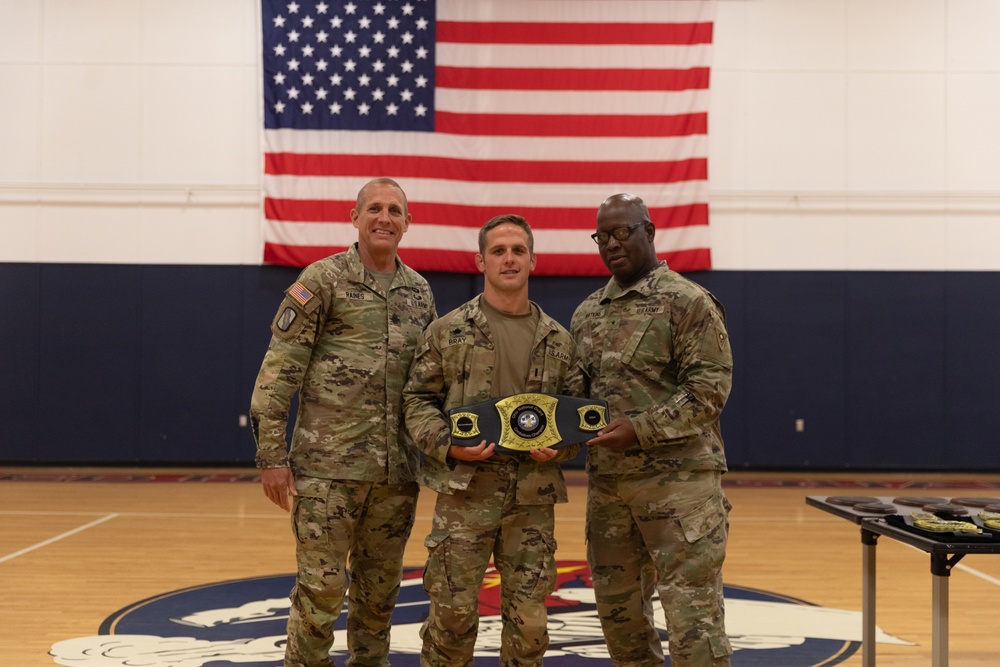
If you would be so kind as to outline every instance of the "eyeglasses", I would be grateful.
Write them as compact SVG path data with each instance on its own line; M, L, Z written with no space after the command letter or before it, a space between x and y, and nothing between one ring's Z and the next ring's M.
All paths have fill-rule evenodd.
M619 241L625 241L631 236L634 230L650 222L644 220L633 224L622 227L617 227L610 232L604 231L597 232L591 235L591 238L600 246L606 245L612 235Z

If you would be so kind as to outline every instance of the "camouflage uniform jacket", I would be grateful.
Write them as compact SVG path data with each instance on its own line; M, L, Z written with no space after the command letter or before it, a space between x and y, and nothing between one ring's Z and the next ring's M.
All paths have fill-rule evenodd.
M493 399L491 389L495 355L491 332L477 296L431 324L420 338L408 381L404 390L404 409L407 429L425 456L418 480L441 494L466 489L480 462L458 461L447 457L450 444L450 425L446 412L452 408ZM567 376L572 370L573 342L565 328L539 309L540 316L532 349L525 392L567 393ZM519 504L550 504L567 501L566 485L558 461L570 458L580 449L577 444L560 449L557 459L544 463L536 462L526 454L495 453L484 465L514 457L519 459L516 498Z
M287 293L272 324L272 338L257 378L251 402L251 425L257 445L256 463L260 468L291 466L294 475L332 479L399 482L415 481L418 453L402 426L401 393L419 333L437 316L432 293L425 279L397 259L397 270L388 294L362 265L356 245L347 251L325 258L305 268ZM290 450L286 452L286 431L291 399L299 391L298 412Z
M577 358L590 396L607 399L612 417L628 416L636 430L638 444L620 453L604 447L588 448L587 470L593 474L616 475L648 471L656 473L683 470L727 470L719 419L731 389L732 357L722 305L707 290L674 272L663 263L628 288L621 288L612 278L604 288L590 295L577 309L571 320L571 330L577 345Z

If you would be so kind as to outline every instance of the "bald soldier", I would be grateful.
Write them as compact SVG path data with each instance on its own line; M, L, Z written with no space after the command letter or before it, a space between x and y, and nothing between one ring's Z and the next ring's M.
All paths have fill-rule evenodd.
M611 422L588 442L587 554L602 628L615 666L662 667L665 657L652 617L652 594L656 590L665 615L672 667L729 667L731 650L724 626L722 567L727 547L729 503L720 486L726 463L719 419L730 392L733 363L723 307L710 292L673 271L656 258L655 229L644 201L628 193L608 197L598 209L593 237L612 276L607 285L587 297L572 316L571 328L589 395L609 402Z
M403 550L413 525L417 496L417 451L402 426L402 391L418 336L437 315L429 283L399 260L396 250L411 221L404 190L389 178L371 180L360 191L350 216L359 238L350 249L307 266L286 293L271 326L272 337L256 382L250 412L265 495L287 512L291 496L292 526L296 541L297 575L292 594L284 667L330 667L334 625L347 594L347 666L388 666L390 619L401 584ZM285 445L290 403L297 392L299 407L290 449Z

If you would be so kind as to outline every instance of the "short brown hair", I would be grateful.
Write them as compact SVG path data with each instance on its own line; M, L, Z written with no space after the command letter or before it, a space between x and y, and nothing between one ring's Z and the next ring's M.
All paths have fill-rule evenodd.
M534 255L533 246L533 235L531 227L523 217L515 214L501 214L487 221L480 229L478 239L479 250L480 254L485 254L486 248L486 237L488 232L500 225L505 224L512 224L521 228L526 233L529 252Z

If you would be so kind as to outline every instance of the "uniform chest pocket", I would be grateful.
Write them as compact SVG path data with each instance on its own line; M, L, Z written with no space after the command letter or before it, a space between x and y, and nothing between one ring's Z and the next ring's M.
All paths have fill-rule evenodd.
M651 319L646 319L638 324L626 341L622 349L620 358L622 363L627 364L631 364L638 348L652 321Z

